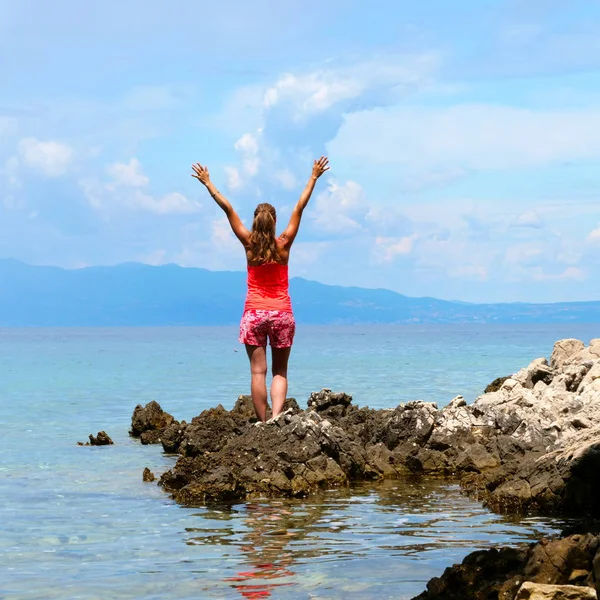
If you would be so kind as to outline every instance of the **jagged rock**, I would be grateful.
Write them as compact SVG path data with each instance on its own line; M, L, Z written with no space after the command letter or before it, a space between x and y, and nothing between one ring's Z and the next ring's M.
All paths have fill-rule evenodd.
M568 585L555 585L539 584L526 582L521 586L514 600L597 600L597 596L596 592L593 588L587 587Z
M504 589L506 582L523 568L527 555L527 550L523 548L506 548L478 551L468 555L460 565L455 565L446 569L441 577L432 578L427 584L427 590L412 600L487 600L491 598L496 598L504 600L512 600L514 596L509 589Z
M132 417L132 423L130 433L133 437L140 437L143 444L148 444L159 443L161 438L162 431L168 427L174 420L173 416L163 411L159 404L155 401L152 401L144 407L137 405L134 410Z
M161 484L174 493L174 497L180 502L193 504L209 500L230 500L256 495L281 495L304 496L320 487L345 484L351 479L365 479L382 477L382 471L368 462L364 448L349 438L341 428L332 424L315 411L295 415L291 409L271 423L254 425L247 428L238 435L231 437L223 447L216 452L180 459L175 467L161 477Z
M156 444L160 444L162 439L162 435L165 429L161 429L159 430L148 430L143 432L139 437L140 441L143 445Z
M426 447L440 451L451 449L457 454L466 449L476 441L473 430L485 424L461 398L452 402L442 410L437 413L431 434L427 441Z
M555 373L554 369L549 366L547 360L544 358L540 358L533 361L527 368L523 369L511 377L518 382L524 387L528 389L533 389L539 381L547 385L551 383Z
M240 433L241 429L234 416L221 405L204 411L198 416L193 418L191 422L182 432L182 436L179 445L179 452L186 456L195 456L208 452L216 452L225 446L229 439L233 436Z
M308 409L320 413L327 418L339 418L346 415L352 401L352 396L348 395L343 392L333 392L328 389L324 389L319 392L312 392L308 401Z
M89 435L89 442L84 443L82 442L77 442L77 445L84 446L94 446L113 445L113 440L109 437L107 433L103 431L99 431L96 437L92 434Z
M588 535L576 535L552 541L545 539L536 544L514 548L504 548L479 551L469 554L462 563L448 568L441 577L432 579L427 585L427 589L414 600L480 600L494 598L512 600L524 582L559 586L572 585L576 580L582 590L598 587L598 581L594 574L594 564L597 559L600 540L597 536Z
M252 399L252 397L248 395L240 395L237 400L231 413L234 418L238 418L242 421L257 420L255 411Z
M184 421L180 422L174 420L169 426L162 431L161 440L163 450L167 453L176 453L178 450L184 437L188 424Z
M240 395L237 400L233 408L230 412L233 418L241 425L249 421L254 422L258 421L254 408L251 395ZM294 398L286 398L284 403L283 412L291 409L295 413L302 411ZM268 420L272 415L272 408L269 406L266 414Z
M108 435L105 431L100 431L95 438L92 434L89 435L90 445L94 446L111 445L113 444L113 441Z
M389 416L385 421L381 434L382 437L381 441L391 450L395 448L400 442L409 442L421 446L428 441L433 429L436 417L438 413L437 404L418 401L414 401L399 405Z
M565 364L576 354L582 351L586 347L582 341L575 339L564 339L556 342L550 359L550 367L554 369L562 369Z
M476 479L469 482L463 481L465 488L471 492L479 490L478 496L491 508L500 512L532 512L557 513L578 515L587 514L598 514L600 508L600 427L595 427L581 434L579 438L560 450L540 455L531 454L525 459L509 461L497 470L482 474Z
M146 467L143 472L143 477L142 477L144 482L151 482L155 481L156 478L154 474L148 467Z

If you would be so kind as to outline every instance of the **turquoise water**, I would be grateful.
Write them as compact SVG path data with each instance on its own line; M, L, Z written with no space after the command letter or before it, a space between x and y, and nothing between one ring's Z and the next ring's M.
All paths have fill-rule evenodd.
M134 406L154 399L178 418L189 418L219 403L230 409L239 394L248 392L246 356L236 341L236 328L216 328L96 329L0 329L0 565L0 598L409 598L423 590L427 580L474 549L535 538L559 530L562 524L542 519L509 519L490 513L460 494L455 484L414 481L359 486L300 501L259 501L229 506L186 508L174 504L156 485L142 483L141 472L147 465L158 475L174 463L156 446L142 446L126 434ZM412 399L434 400L441 406L460 393L471 402L493 378L513 372L537 356L549 356L555 339L575 336L586 341L600 336L599 325L510 326L465 326L300 327L291 361L290 392L304 406L310 391L326 387L352 393L357 404L385 408ZM110 434L116 445L99 448L75 445L102 428Z

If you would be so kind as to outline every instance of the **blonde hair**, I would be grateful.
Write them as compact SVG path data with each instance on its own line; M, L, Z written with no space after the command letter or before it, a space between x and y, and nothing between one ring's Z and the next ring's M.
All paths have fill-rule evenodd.
M275 209L271 204L265 203L261 203L255 208L248 250L248 259L250 263L261 264L279 262L280 258L275 237L276 213Z

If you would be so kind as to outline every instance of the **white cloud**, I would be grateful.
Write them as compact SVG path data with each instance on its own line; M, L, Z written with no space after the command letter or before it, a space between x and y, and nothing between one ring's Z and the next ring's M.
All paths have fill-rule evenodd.
M13 156L8 158L5 164L3 171L6 176L9 185L15 187L19 185L20 183L18 176L18 173L20 165L20 160L15 156Z
M92 178L83 178L78 181L78 184L91 207L97 210L102 210L105 204L104 200L105 192L105 187L100 184L99 182Z
M141 255L136 259L140 262L154 266L166 264L167 251L164 249L157 249L145 254Z
M483 281L487 279L488 274L487 270L484 266L476 264L469 264L467 265L459 265L448 269L446 273L452 277L468 279L475 279Z
M215 270L240 270L244 268L245 260L243 248L232 232L227 217L221 217L209 222L199 222L189 223L181 229L181 250L173 256L172 261L182 266L199 267Z
M600 243L600 223L599 226L595 229L590 232L587 237L586 240L591 243Z
M330 251L332 243L328 241L314 242L305 242L299 241L294 244L293 251L293 260L292 264L294 268L298 268L298 271L303 274L311 274L311 270L307 268L318 262L326 253Z
M418 238L417 233L399 238L389 237L377 237L375 240L375 258L380 262L391 262L398 256L410 255L413 251L415 242Z
M237 190L243 186L243 181L239 171L236 167L226 166L224 169L226 177L226 183L227 187L231 190Z
M260 160L258 156L259 148L258 142L256 137L250 133L246 133L242 137L238 139L234 145L235 150L242 156L242 165L244 172L247 176L252 177L256 175L260 164Z
M242 251L240 243L234 235L231 229L231 227L226 216L213 221L211 225L211 241L214 248L231 252L237 251L238 253Z
M0 135L7 135L16 133L18 128L18 120L12 117L0 116Z
M355 234L363 229L363 223L369 213L369 204L363 189L358 183L350 180L341 185L332 179L328 183L327 190L317 195L314 202L314 206L311 216L313 223L313 228L321 233L345 236Z
M516 244L508 247L505 252L504 261L507 265L525 266L533 263L537 264L544 255L544 249L538 243L525 243L521 244Z
M65 144L53 141L42 142L32 137L23 139L19 142L18 149L19 156L22 162L26 165L40 171L49 177L57 177L64 174L67 170L73 158L73 151L71 147Z
M567 267L564 271L557 273L550 273L544 272L542 268L537 268L532 271L532 276L535 281L582 281L588 278L585 271L580 268L574 267Z
M92 207L108 218L123 211L122 209L152 213L157 215L180 214L192 214L201 211L201 206L197 201L191 200L179 192L172 192L161 196L157 196L139 189L149 184L149 179L143 172L142 165L136 158L132 158L128 163L116 163L109 166L106 171L113 181L104 183L94 178L81 178L78 183L89 203Z
M534 210L529 210L523 213L522 213L515 218L513 222L513 226L520 227L528 227L538 229L543 227L543 223L541 218L539 214Z
M143 173L141 164L138 159L132 157L128 163L116 163L108 167L107 172L114 180L114 183L117 185L133 187L142 187L148 184L149 178ZM114 189L114 185L109 185L107 189Z
M282 104L290 105L292 119L297 120L301 118L325 111L335 105L356 99L370 91L376 90L388 92L391 97L402 97L407 91L427 83L438 68L440 63L439 57L433 54L386 56L360 62L349 66L333 66L300 75L286 73L276 83L266 90L263 99L263 105L267 110Z
M477 104L465 104L441 108L397 107L386 109L380 108L347 115L344 123L336 137L328 146L330 153L340 159L379 164L399 164L410 174L450 168L474 170L494 170L541 166L571 160L600 158L600 108L557 111L543 110L537 111L514 107Z
M201 208L200 204L187 198L181 194L174 192L165 195L159 198L153 196L137 190L127 198L127 202L130 208L138 210L146 211L160 215L175 214L190 214L199 212Z
M274 173L274 178L284 189L288 190L292 190L296 186L297 182L296 178L292 171L288 168L284 168Z

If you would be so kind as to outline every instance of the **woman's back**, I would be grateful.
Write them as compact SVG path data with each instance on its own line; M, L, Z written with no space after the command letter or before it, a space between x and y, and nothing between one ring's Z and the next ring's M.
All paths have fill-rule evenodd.
M247 295L244 310L270 310L292 312L291 302L289 292L288 265L274 262L257 265L247 265Z

